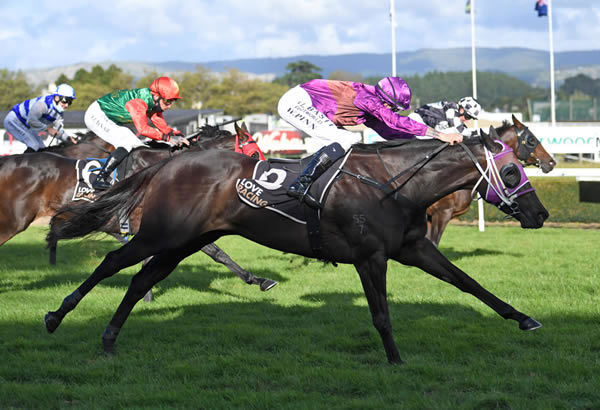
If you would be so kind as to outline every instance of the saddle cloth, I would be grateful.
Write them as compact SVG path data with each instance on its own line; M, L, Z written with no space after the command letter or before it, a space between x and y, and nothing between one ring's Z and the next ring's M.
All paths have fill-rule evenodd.
M278 213L300 224L306 224L305 210L308 206L287 194L287 187L292 184L304 169L312 157L308 157L300 160L272 159L257 162L251 179L241 178L236 180L236 190L240 199L248 205L254 208L265 208ZM350 150L344 157L340 158L331 165L328 170L311 185L309 192L312 196L324 204L328 191L344 164L350 153Z
M76 177L76 183L73 196L71 201L85 200L91 202L95 201L95 192L92 186L101 168L106 161L106 158L99 159L97 158L88 158L85 160L77 160L75 165ZM127 161L123 160L111 175L113 184L119 180L124 178L127 170Z
M92 186L101 168L106 161L106 158L99 159L95 158L89 158L85 160L77 160L75 165L76 175L76 184L73 196L72 201L84 200L92 202L96 199L95 191ZM129 173L129 169L131 165L129 161L123 160L111 175L113 184L122 179ZM125 236L131 234L129 223L129 218L126 216L119 220L120 228L120 233Z

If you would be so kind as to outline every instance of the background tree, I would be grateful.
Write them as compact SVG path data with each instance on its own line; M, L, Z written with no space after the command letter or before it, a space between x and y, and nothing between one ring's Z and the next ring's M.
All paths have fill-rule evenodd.
M288 86L290 88L295 86L317 78L322 78L321 71L323 69L307 61L299 60L300 61L289 63L286 67L287 73L281 77L274 79L273 82L279 84Z
M559 90L560 94L567 96L571 96L577 94L583 94L587 95L591 97L600 97L600 79L593 79L590 77L583 74L579 74L575 76L567 78L562 85Z
M91 103L106 94L115 90L122 89L127 89L133 87L133 76L123 72L122 69L113 64L109 66L106 70L99 65L93 66L89 72L80 68L70 80L66 75L62 74L56 79L56 84L67 83L74 87L77 99L73 102L72 110L86 110Z
M28 99L39 96L42 92L41 87L32 87L26 80L24 75L21 71L15 72L8 71L7 69L0 69L0 110L9 110L16 104Z
M214 82L207 87L207 95L204 103L203 108L222 108L228 115L243 115L262 112L271 113L277 113L277 104L282 94L288 90L288 86L276 83L267 83L257 79L250 79L248 75L235 69L232 69L225 73L218 82Z

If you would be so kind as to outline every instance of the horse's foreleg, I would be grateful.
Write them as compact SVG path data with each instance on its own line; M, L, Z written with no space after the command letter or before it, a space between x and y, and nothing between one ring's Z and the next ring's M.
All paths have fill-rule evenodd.
M151 253L146 250L140 250L139 247L135 248L131 247L132 242L130 242L117 250L108 253L100 265L95 270L90 277L86 280L71 294L66 297L57 311L48 312L44 318L45 325L48 332L54 332L66 315L68 313L73 310L85 295L102 280L111 276L124 268L138 263Z
M394 259L404 264L408 265L415 266L432 275L453 285L462 291L469 293L476 297L495 311L505 319L511 319L518 322L521 330L533 330L541 327L541 324L534 319L518 311L510 305L506 303L484 288L477 282L453 264L442 254L438 250L429 240L424 238L411 246L403 248L400 256Z
M173 251L171 250L152 257L132 279L129 287L121 303L117 309L113 317L107 326L102 336L102 341L105 353L113 353L116 340L121 329L136 303L145 296L150 289L157 283L168 276L182 260L193 252L179 250Z
M372 317L373 324L379 333L385 349L388 361L393 364L402 364L403 362L400 357L398 350L393 337L391 322L388 307L386 288L386 282L387 260L383 255L377 255L354 265L360 277Z
M428 228L427 238L437 247L439 244L442 235L447 225L452 217L452 209L445 209L441 210L437 209L431 214L431 220L430 225Z
M262 291L266 291L277 285L276 281L269 279L257 277L242 268L235 262L221 249L213 243L211 243L200 249L214 260L224 265L243 280L246 284L259 284Z
M49 263L52 265L56 265L56 258L57 246L57 242L58 241L54 240L52 242L48 244L49 254Z

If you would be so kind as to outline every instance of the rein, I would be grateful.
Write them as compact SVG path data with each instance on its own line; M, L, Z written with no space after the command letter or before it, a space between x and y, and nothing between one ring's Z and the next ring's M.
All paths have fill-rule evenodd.
M391 178L383 183L366 176L355 174L344 169L339 170L342 172L356 178L361 182L375 187L381 190L385 193L385 197L382 200L394 195L422 168L440 152L450 144L446 142L441 145L433 151L398 174L394 177L381 157L380 149L378 146L376 153L382 165ZM393 189L390 185L412 169L414 170L407 179L403 181L400 185Z

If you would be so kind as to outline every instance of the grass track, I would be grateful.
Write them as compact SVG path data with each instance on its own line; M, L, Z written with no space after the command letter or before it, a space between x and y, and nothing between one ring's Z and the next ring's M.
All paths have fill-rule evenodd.
M450 226L442 240L441 251L489 290L545 325L531 334L520 331L516 322L503 320L480 301L416 269L389 262L388 292L395 337L406 366L389 366L380 340L372 324L358 276L351 266L332 267L297 256L274 251L236 237L224 238L218 242L234 259L257 275L278 280L281 284L266 294L244 283L201 253L186 259L172 275L155 288L156 300L152 303L139 302L122 330L114 357L101 353L100 336L126 291L134 267L120 273L98 285L65 320L53 336L46 333L41 320L46 311L52 310L90 274L106 252L119 246L113 239L60 242L57 267L48 266L42 228L32 227L0 248L0 408L291 408L504 408L525 409L600 408L600 309L599 305L600 259L598 255L600 231L553 228L527 231L514 227L490 227L482 235L474 227Z

